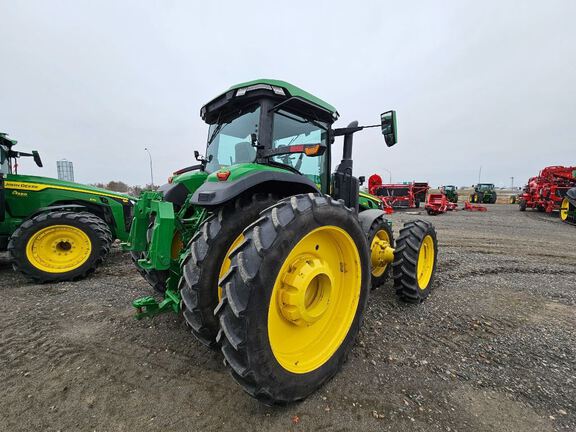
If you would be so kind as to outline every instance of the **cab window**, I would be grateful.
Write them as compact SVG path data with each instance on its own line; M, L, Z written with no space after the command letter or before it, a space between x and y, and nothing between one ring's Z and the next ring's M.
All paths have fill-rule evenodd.
M275 113L273 124L273 129L272 148L276 149L283 146L289 146L303 144L321 144L326 145L328 125L320 122L313 122L298 115L285 111L281 110ZM272 162L290 166L314 182L320 190L327 191L327 183L326 160L328 156L328 151L323 156L307 156L303 153L280 155L271 157Z

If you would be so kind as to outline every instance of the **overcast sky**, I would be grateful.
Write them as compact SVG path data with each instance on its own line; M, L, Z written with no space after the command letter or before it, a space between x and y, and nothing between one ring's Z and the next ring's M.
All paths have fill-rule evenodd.
M193 163L193 150L204 151L207 128L198 115L201 105L233 84L261 77L281 79L298 85L336 106L342 116L336 125L343 126L356 119L362 124L378 123L381 111L398 110L399 144L387 149L378 128L356 133L354 153L356 175L379 173L386 179L390 169L394 181L427 180L435 186L445 184L470 185L476 183L482 165L482 181L508 186L513 175L518 186L547 165L576 165L576 3L572 1L365 1L348 2L322 1L261 2L249 1L52 1L0 0L0 129L19 141L19 150L39 149L45 163L45 169L34 168L31 160L23 160L20 171L56 177L56 160L66 158L74 162L76 180L83 183L117 180L139 185L149 182L147 147L153 152L155 183L163 183L172 171ZM341 156L340 144L334 153Z

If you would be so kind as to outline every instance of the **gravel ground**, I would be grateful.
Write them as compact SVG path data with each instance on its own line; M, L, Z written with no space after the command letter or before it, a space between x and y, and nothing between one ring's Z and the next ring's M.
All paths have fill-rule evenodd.
M280 408L264 407L243 393L224 370L221 356L196 342L176 315L165 315L152 320L135 321L131 315L130 300L149 293L148 287L133 268L128 256L116 251L96 275L77 283L34 285L12 272L8 263L0 263L0 332L0 431L44 431L219 430L354 430L531 431L576 430L576 229L542 213L518 212L516 206L492 205L487 213L458 212L434 217L398 213L391 216L396 234L402 223L417 217L434 221L437 228L440 248L435 290L422 306L403 305L395 299L390 282L373 292L360 337L345 367L330 383L303 402Z

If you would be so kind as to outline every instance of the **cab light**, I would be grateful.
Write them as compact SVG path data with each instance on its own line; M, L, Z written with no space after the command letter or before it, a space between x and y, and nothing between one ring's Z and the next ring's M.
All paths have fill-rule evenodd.
M230 174L230 171L220 171L216 173L216 175L219 181L225 181L229 178Z
M236 92L236 96L244 96L247 92L257 90L272 90L275 94L279 95L284 96L286 95L284 90L283 88L266 84L256 84L254 85L238 89Z
M315 145L311 146L305 147L304 151L307 156L313 156L318 154L320 150L320 145Z

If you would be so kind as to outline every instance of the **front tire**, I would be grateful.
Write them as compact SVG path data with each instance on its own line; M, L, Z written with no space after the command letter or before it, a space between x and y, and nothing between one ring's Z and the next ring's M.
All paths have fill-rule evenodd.
M370 277L369 253L365 235L353 211L328 196L308 194L293 196L266 210L256 222L244 231L244 240L230 255L232 263L229 271L220 282L225 293L216 310L221 329L218 335L225 361L233 377L247 393L266 404L282 404L304 399L336 374L344 362L357 336L368 297Z
M68 281L82 279L95 270L109 252L113 238L109 227L102 219L91 213L83 212L58 211L56 212L44 213L26 221L12 234L8 246L8 250L12 259L14 269L21 272L29 278L39 283Z
M270 194L257 194L249 197L240 198L233 202L226 205L204 222L191 240L189 248L190 252L182 263L182 272L183 276L180 287L183 304L183 315L196 338L205 345L213 348L217 346L216 337L219 329L218 321L214 316L214 311L221 297L221 290L218 285L219 278L227 272L230 266L230 261L227 257L229 252L235 248L243 239L242 232L246 227L257 219L261 211L276 203L279 198Z
M419 303L423 301L429 296L435 275L437 259L437 239L435 230L432 224L422 220L405 223L396 242L395 257L393 265L393 274L396 293L401 300L411 303Z

